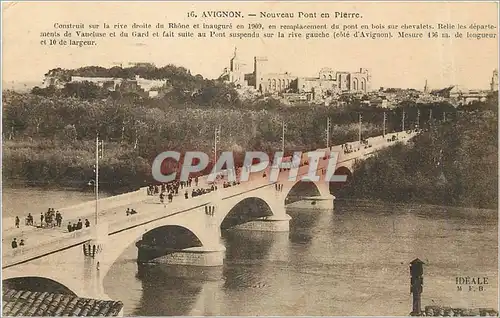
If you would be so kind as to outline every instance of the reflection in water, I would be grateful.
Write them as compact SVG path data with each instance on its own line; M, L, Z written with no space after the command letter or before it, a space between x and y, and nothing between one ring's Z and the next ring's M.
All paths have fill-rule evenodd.
M320 219L325 223L325 217L330 218L333 213L333 210L331 214L325 213L320 213L323 211L317 211L314 209L295 209L287 212L291 216L290 227L290 242L297 244L303 244L305 245L310 244L316 232L317 232L316 227Z
M203 287L204 282L199 280L186 279L172 276L165 272L163 266L154 266L156 267L142 268L139 272L139 278L142 282L142 294L141 299L138 305L139 310L133 313L133 315L153 316L157 316L161 313L168 313L168 315L183 316L190 315L193 307L196 302Z
M408 292L408 262L417 257L423 259L427 264L424 269L425 283L423 305L435 303L459 307L497 307L497 292L498 266L497 211L446 208L401 204L386 204L363 201L339 201L335 202L335 211L305 209L287 211L292 217L290 233L276 233L229 230L223 232L223 242L226 247L226 259L217 279L211 281L207 270L188 267L181 269L165 266L150 268L136 277L138 269L135 261L137 250L134 245L125 252L111 270L105 280L105 292L114 299L121 299L125 305L125 315L372 315L407 315L411 309L411 296ZM491 283L487 292L480 294L460 294L456 292L455 276L486 275Z
M288 233L280 233L266 232L230 230L223 233L223 239L226 246L226 257L224 265L224 287L229 290L235 290L247 288L260 288L270 284L263 279L263 272L266 271L271 262L276 261L280 262L282 254L287 252L288 246Z

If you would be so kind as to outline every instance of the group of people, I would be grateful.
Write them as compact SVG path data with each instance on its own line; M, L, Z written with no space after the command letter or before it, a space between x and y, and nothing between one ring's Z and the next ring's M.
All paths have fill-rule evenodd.
M11 243L12 248L14 249L18 248L18 246L22 247L23 245L24 247L25 243L23 239L20 240L19 245L18 243L16 238L13 238L13 241Z
M211 192L216 190L216 186L212 185L211 186L210 188L202 188L194 189L192 190L191 197L195 197L210 193ZM186 190L185 196L186 200L188 198L187 193L187 191Z
M237 181L233 181L232 183L230 182L226 182L226 180L223 184L223 188L227 188L232 186L239 185L240 183L239 181L235 182Z
M40 214L40 227L61 227L62 222L63 218L61 213L53 208L48 208L48 211L44 213L42 211ZM25 225L30 226L35 226L34 219L30 212L25 219ZM15 227L18 228L20 227L20 219L17 215L15 218Z
M159 199L161 204L165 203L166 198L170 204L173 200L173 197L179 194L179 189L183 189L185 187L190 187L194 181L195 187L198 187L199 183L199 177L194 178L190 178L186 181L179 181L177 180L166 183L159 185L152 185L148 186L147 191L148 195L154 195L159 193ZM191 192L191 197L196 197L217 190L217 186L213 183L209 188L193 188ZM184 195L185 199L189 199L189 192L186 188ZM236 185L235 181L232 185ZM231 183L227 183L229 187Z
M170 194L171 193L176 195L179 193L179 189L182 189L186 187L191 187L193 180L196 187L197 187L199 183L199 179L200 178L196 177L194 179L190 177L187 181L183 181L175 180L167 183L163 183L160 185L149 185L147 189L147 194L152 196L157 194L161 194L166 192Z
M345 154L351 153L356 151L359 149L353 148L351 144L349 144L347 143L342 145L342 149Z
M134 209L127 208L126 212L126 216L137 214L137 211Z
M400 136L394 135L393 134L392 138L388 138L387 141L387 142L396 141L400 139L398 137Z
M73 232L79 230L81 230L83 227L83 223L80 218L78 221L78 222L72 224L71 222L68 222L67 228L68 230L68 232ZM90 221L87 219L86 218L84 223L86 228L90 227Z
M54 208L49 208L47 212L43 213L40 214L40 223L42 228L44 225L44 220L45 222L45 226L48 227L61 227L62 221L62 216L60 212L55 210Z

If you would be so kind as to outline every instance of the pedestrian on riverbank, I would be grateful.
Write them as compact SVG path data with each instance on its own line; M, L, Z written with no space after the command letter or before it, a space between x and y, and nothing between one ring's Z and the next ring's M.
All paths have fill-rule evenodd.
M73 231L73 227L71 223L72 222L68 222L67 228L68 230L68 232L72 232Z
M189 196L188 191L186 190L184 195L186 200L187 198L188 200Z
M88 219L85 219L85 226L86 228L90 227L90 223Z
M18 247L18 244L16 238L14 238L11 244L12 248L14 249Z
M20 246L25 246L24 240L22 239L21 238L19 245Z
M20 220L18 216L16 216L15 219L15 224L16 228L19 228L20 224Z
M83 224L80 218L77 223L77 230L79 230L83 228Z
M40 215L40 219L41 221L40 226L43 227L44 215L41 211Z

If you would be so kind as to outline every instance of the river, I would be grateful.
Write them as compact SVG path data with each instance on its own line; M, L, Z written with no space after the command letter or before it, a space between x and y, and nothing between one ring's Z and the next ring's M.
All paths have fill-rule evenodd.
M423 305L446 305L458 307L486 307L498 309L498 216L496 211L401 204L374 203L357 200L337 200L334 210L288 209L288 214L292 217L289 233L271 233L228 230L223 232L223 241L227 249L225 263L222 268L177 268L165 266L138 268L136 261L137 248L132 244L115 263L104 280L105 292L113 299L123 300L125 307L125 315L148 316L193 315L248 315L255 316L286 315L363 315L397 316L406 315L411 311L410 279L408 263L417 257L424 261L424 290L422 296ZM59 206L56 202L65 202L69 205L92 199L92 194L67 191L44 191L31 189L3 190L3 217L11 216L15 207L30 210L45 209L46 205ZM456 276L488 277L488 285L483 285L483 291L468 291L467 286L458 292Z

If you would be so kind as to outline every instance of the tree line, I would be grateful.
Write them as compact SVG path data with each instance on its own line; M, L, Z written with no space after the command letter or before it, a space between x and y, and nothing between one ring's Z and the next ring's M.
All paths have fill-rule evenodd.
M471 108L470 111L462 111L455 118L430 127L407 146L399 145L378 152L375 156L360 163L355 167L351 182L341 189L338 196L378 199L395 202L415 202L431 204L474 207L496 209L498 204L498 114L490 110L482 111Z

